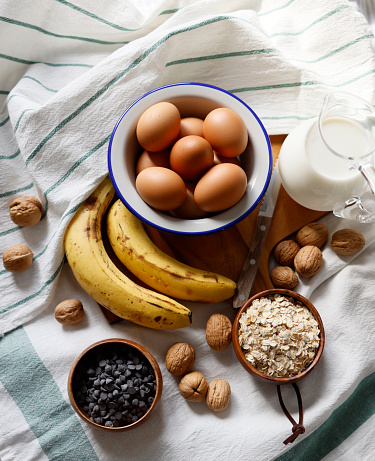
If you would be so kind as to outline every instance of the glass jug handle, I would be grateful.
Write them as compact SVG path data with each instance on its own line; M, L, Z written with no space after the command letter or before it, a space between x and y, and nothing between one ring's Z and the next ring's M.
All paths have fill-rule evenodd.
M375 216L374 201L368 201L365 204L359 196L355 196L348 200L347 200L343 206L338 206L333 212L337 217L355 220L364 223L371 223L375 221ZM375 197L375 169L371 162L366 162L356 167L361 173L365 179L374 197Z
M362 164L359 166L359 170L365 178L374 196L375 196L375 171L373 165L369 162L365 162L367 163Z

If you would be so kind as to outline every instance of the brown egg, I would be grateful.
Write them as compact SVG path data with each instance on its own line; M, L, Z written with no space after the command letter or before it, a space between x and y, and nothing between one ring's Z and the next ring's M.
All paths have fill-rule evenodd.
M152 207L164 211L169 211L179 207L184 201L187 194L185 183L179 175L173 171L169 169L161 167L149 167L140 172L136 179L136 188L138 193L145 202Z
M216 165L222 163L231 163L241 166L241 164L238 158L239 157L225 157L221 156L214 151L214 165Z
M166 168L170 168L169 160L170 150L166 149L158 152L152 152L145 150L142 153L139 157L136 166L136 174L138 175L141 171L145 169L153 166L157 166Z
M218 154L227 157L235 157L241 154L246 148L248 140L248 135L246 126L241 117L234 111L228 108L217 108L210 112L205 118L203 126L203 132L204 136Z
M172 147L170 155L170 167L186 181L194 181L200 178L204 172L208 170L213 164L214 157L212 148L208 141L199 136L193 135L189 135L178 140Z
M144 149L150 151L155 152L163 150L170 146L178 136L180 128L181 119L179 111L176 106L168 102L160 102L151 106L143 112L137 124L136 131L136 135L139 142Z
M188 219L199 219L207 216L208 213L200 209L195 202L194 197L194 190L197 184L193 182L186 182L187 195L185 200L182 205L171 212L172 215L179 218Z
M179 138L190 135L195 135L203 137L203 120L199 118L195 117L186 117L181 119L180 131L178 137Z
M194 198L199 208L207 212L216 212L224 210L231 207L239 201L245 193L247 186L247 179L246 174L242 168L237 165L230 163L224 163L212 166L197 183L194 193Z

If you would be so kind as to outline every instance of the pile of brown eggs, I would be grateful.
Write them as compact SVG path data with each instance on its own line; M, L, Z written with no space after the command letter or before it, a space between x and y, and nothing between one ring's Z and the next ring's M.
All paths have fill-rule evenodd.
M143 200L150 206L158 210L167 211L178 218L191 219L202 218L210 214L225 210L236 204L243 196L247 187L247 177L238 157L245 151L248 141L247 129L241 117L232 109L220 107L209 112L204 120L194 117L181 118L178 108L170 102L160 102L149 107L141 116L136 127L136 136L143 151L136 162L136 189Z

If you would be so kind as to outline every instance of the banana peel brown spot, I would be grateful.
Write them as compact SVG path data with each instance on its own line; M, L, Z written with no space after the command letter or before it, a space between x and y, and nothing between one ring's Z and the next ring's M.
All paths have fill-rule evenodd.
M154 318L155 323L156 322L160 322L161 318L161 316L158 316Z
M218 278L216 274L203 274L203 277L206 279L214 280L214 281L218 282Z
M154 306L160 309L167 309L167 307L166 306L162 306L158 304L150 302L149 304ZM175 304L172 302L170 302L167 300L164 301L169 304L174 308L175 308Z
M121 225L121 223L119 223L118 226L121 232L121 237L119 234L118 238L117 236L118 240L127 241L125 240L130 240L130 237L127 236L123 229ZM117 212L117 210L115 213L116 216Z
M75 274L75 275L77 279L82 281L86 286L90 286L91 285L91 281L90 281L81 274L83 273L77 273L79 274ZM73 263L74 265L75 267L75 263Z
M91 195L91 196L88 197L85 202L85 206L90 210L92 210L94 208L97 201L97 197Z
M166 271L164 272L169 273L169 275L175 278L180 280L183 279L185 280L186 278L186 280L190 278L186 277L185 277L175 273Z
M93 236L95 239L95 241L99 241L101 238L101 233L98 233L98 228L97 226L98 220L96 217L93 221L92 229L91 229ZM100 225L99 228L100 230Z

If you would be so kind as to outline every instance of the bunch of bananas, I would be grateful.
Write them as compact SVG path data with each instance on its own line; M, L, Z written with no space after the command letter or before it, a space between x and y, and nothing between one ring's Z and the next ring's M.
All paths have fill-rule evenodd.
M168 330L186 327L191 324L191 311L173 298L199 302L220 302L233 296L236 286L235 282L221 275L188 266L163 253L148 237L141 222L118 200L109 209L107 221L107 231L110 243L119 260L140 280L147 284L150 288L138 285L117 268L105 249L102 236L102 224L103 218L116 193L108 176L81 206L67 228L64 241L67 260L79 284L94 300L120 317L150 328Z

